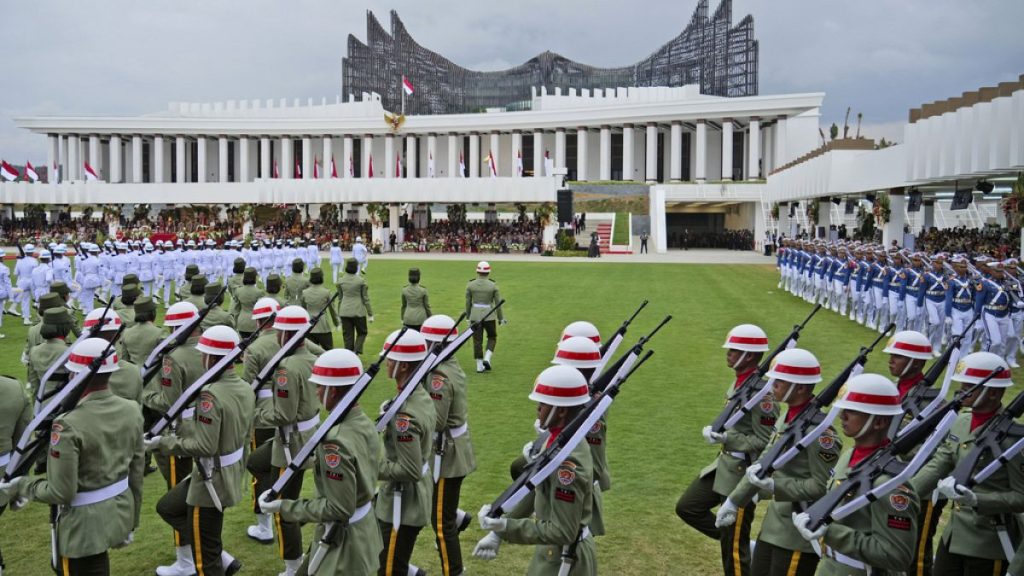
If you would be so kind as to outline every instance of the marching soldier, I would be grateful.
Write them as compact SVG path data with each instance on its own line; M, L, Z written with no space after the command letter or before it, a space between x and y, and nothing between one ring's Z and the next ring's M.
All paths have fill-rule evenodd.
M944 309L948 287L947 276L943 266L945 258L944 254L936 254L932 262L932 270L925 272L923 276L925 287L925 317L926 333L936 356L940 355L946 327Z
M283 307L287 305L287 301L282 291L282 281L280 276L275 273L267 275L265 282L265 289L266 295L274 298L279 303L279 307Z
M119 341L123 343L124 359L141 367L158 344L168 335L166 331L154 324L157 309L152 297L142 296L136 300L134 307L135 323L125 329L123 336Z
M758 406L746 415L731 429L723 433L716 433L707 425L702 433L709 444L722 444L721 452L713 463L704 469L682 495L676 505L676 513L686 523L706 536L720 540L723 566L726 575L750 574L749 534L755 511L754 501L738 511L735 525L725 529L717 528L711 509L720 504L736 488L746 469L760 454L767 444L778 417L778 409L770 393ZM727 395L731 396L742 383L755 372L764 352L768 351L768 338L761 328L747 323L735 327L729 333L723 347L727 349L726 362L735 373L737 379Z
M28 372L28 382L31 393L37 398L46 399L55 391L67 384L69 373L62 367L58 367L44 384L40 381L46 372L67 349L68 345L65 341L71 330L72 320L66 308L61 307L48 309L43 315L43 320L40 332L43 342L33 347L29 355Z
M331 292L323 286L323 271L317 266L310 271L309 280L309 286L302 293L300 299L300 305L312 315L325 308L331 299ZM333 337L332 332L338 321L335 309L332 307L327 310L327 314L322 315L316 324L307 335L308 339L318 344L322 349L329 350L333 348Z
M304 290L309 287L310 282L303 274L305 268L305 264L301 258L295 258L292 262L292 274L285 280L285 296L287 305L300 305L301 296Z
M244 270L246 266L246 262L243 258L239 257L234 259L232 267L232 272L227 281L229 294L231 295L232 299L235 297L235 292L239 287L243 285L243 280Z
M32 405L25 395L22 383L12 377L0 376L0 479L4 476L14 447L32 418ZM0 507L7 505L10 498L7 490L0 490ZM0 552L0 574L5 567L2 552Z
M108 375L118 370L115 353L105 359L98 371L85 385L81 398L75 407L55 419L50 430L46 476L15 479L18 498L38 501L60 509L55 533L56 569L60 575L106 575L110 574L108 549L130 544L139 521L142 501L143 468L142 417L137 405L113 394L107 384ZM108 341L90 337L75 344L73 353L64 368L73 372L88 371L91 363L107 349Z
M257 478L269 472L276 477L281 470L287 467L292 457L305 443L319 424L319 408L314 385L309 380L316 357L308 351L303 341L283 359L275 370L271 383L271 397L257 401L254 420L255 427L274 427L276 432L271 442L262 444L249 457L246 467ZM285 576L295 576L300 565L303 550L301 524L285 521L278 514L275 518L279 542L279 554L285 562ZM279 346L283 346L296 332L308 327L310 319L308 312L299 306L288 306L278 311L273 325ZM281 498L296 499L300 496L304 474L300 470L281 493ZM309 469L310 463L306 463L301 470Z
M147 449L159 450L160 454L191 457L194 463L191 475L162 497L156 507L158 514L177 531L187 536L187 559L184 567L192 570L184 573L217 576L235 574L242 565L223 549L221 535L225 512L216 505L217 499L223 508L234 506L241 498L241 486L244 468L241 462L253 420L255 398L249 386L238 377L234 370L228 369L205 387L190 409L190 414L175 434L154 437L146 441ZM214 326L203 332L194 348L200 352L203 372L209 370L225 355L230 354L240 341L237 333L228 326Z
M482 319L492 307L498 304L501 300L497 284L489 276L491 269L490 265L485 261L480 261L476 267L477 277L468 283L466 293L466 314L470 323L475 322ZM478 373L491 370L491 360L496 345L497 335L496 323L506 324L507 320L504 317L503 309L499 308L496 313L497 321L490 319L483 323L483 330L487 335L486 354L483 347L483 331L475 331L473 335L474 356Z
M221 292L222 286L218 283L206 285L204 296L204 304L211 309L204 318L200 328L204 330L209 327L216 325L224 325L234 329L234 319L222 306L225 298Z
M452 356L436 368L423 383L433 403L436 414L433 465L434 494L431 509L435 512L432 519L443 576L455 576L463 573L463 564L459 533L467 528L472 518L464 513L460 519L459 504L462 484L465 478L476 469L476 461L468 427L468 403L466 377L456 357ZM451 331L451 339L458 335L454 319L445 315L434 315L423 321L421 333L427 342L441 342Z
M423 387L417 386L388 424L383 437L385 453L379 469L379 479L383 482L374 506L384 546L381 552L378 574L382 576L404 576L409 573L409 562L420 530L429 522L432 485L430 465L436 417L430 396ZM387 371L395 380L399 391L403 389L419 362L427 356L427 342L417 331L406 331L387 356ZM389 335L385 344L385 350L399 336L397 331Z
M988 267L990 277L980 279L975 286L977 294L975 302L975 311L983 310L981 320L984 324L985 333L988 339L987 351L994 353L1003 358L1009 363L1008 353L1011 347L1009 342L1012 335L1012 321L1010 317L1011 307L1010 294L1003 288L1004 272L1002 262L989 262Z
M904 484L839 521L824 525L812 531L808 528L809 516L806 512L794 515L793 522L803 538L809 542L822 542L822 560L818 574L822 576L862 575L897 572L909 564L916 539L919 504L917 493L911 486ZM840 418L844 434L853 439L854 448L840 455L828 487L829 491L842 484L851 470L887 443L891 419L902 417L897 387L881 375L865 373L850 378L845 385L846 393L832 405L841 409ZM874 487L889 480L889 476L882 474L874 482Z
M590 448L582 441L550 476L535 488L532 499L527 498L504 518L489 519L490 505L484 505L478 515L481 528L491 532L476 545L474 556L484 559L495 559L502 540L516 544L532 544L537 547L526 573L539 576L559 574L564 562L569 563L573 575L597 575L597 562L595 544L589 528L592 509L594 480ZM537 378L529 398L538 403L538 414L548 434L547 446L557 437L557 432L569 423L590 397L589 387L584 376L569 366L555 365L544 370Z
M118 369L109 376L108 387L111 392L120 397L133 401L141 408L143 400L142 395L143 382L140 367L124 359L120 352L120 339L115 346ZM90 328L95 325L99 325L99 330L95 333L96 337L111 341L116 336L122 325L121 317L112 311L97 309L86 316L85 325Z
M205 289L209 283L205 274L200 273L193 276L189 284L189 295L184 300L191 303L196 306L200 310L206 307L205 298Z
M14 297L15 301L20 303L23 324L27 326L31 326L31 304L33 300L33 288L32 273L34 268L40 264L34 256L35 246L29 243L24 246L25 257L19 256L15 266L16 284L17 289Z
M254 268L248 267L243 274L243 284L236 292L231 313L234 319L234 325L243 339L252 334L257 328L257 324L252 318L253 309L255 304L264 294L256 285L257 272Z
M184 301L189 298L192 279L199 274L199 267L194 262L186 265L183 276L183 280L177 287L177 300ZM190 257L194 260L194 256L187 256L193 254L193 251L186 251L178 262L184 262Z
M134 323L134 304L141 293L138 284L132 283L127 283L122 286L121 295L112 306L115 312L119 315L122 322L126 325L130 325Z
M342 251L339 245L339 239L335 238L332 242L329 254L329 258L332 270L332 282L337 283L340 269L341 270L343 262Z
M1019 542L1020 527L1015 515L1024 512L1024 457L1018 454L981 483L970 488L955 483L950 474L963 457L971 451L987 423L1002 410L1002 399L1007 388L1013 385L1009 369L1003 358L988 352L978 352L966 356L956 368L951 380L962 383L963 390L979 383L995 372L995 376L964 399L964 405L972 407L971 411L959 414L945 441L911 481L918 493L929 494L935 489L952 503L951 518L941 538L935 559L934 574L1004 574L1008 563L1013 557L1013 541ZM1009 448L1017 439L1009 438L1002 443L1003 450Z
M401 320L404 326L418 331L425 320L432 315L430 307L427 289L420 284L420 270L416 268L411 268L408 273L409 284L403 287L401 297Z
M819 558L810 544L801 537L792 522L792 513L825 495L829 477L841 451L841 443L831 427L806 449L771 475L762 479L757 476L763 467L759 463L747 468L746 474L719 509L715 524L722 528L735 523L738 509L745 506L757 495L772 495L754 551L751 567L751 574L770 576L813 576L818 566ZM820 364L813 354L805 350L794 348L783 351L777 356L767 377L774 380L773 395L787 408L780 416L775 439L784 434L792 420L807 408L814 395L814 385L822 381Z
M347 259L345 266L345 273L337 284L337 289L341 294L338 300L338 315L341 320L345 348L353 351L358 355L362 354L363 346L367 333L367 321L372 323L374 319L366 282L359 273L358 264L355 259Z
M62 300L58 294L51 292L40 298L37 306L37 310L39 317L39 321L33 324L28 328L26 336L25 344L21 358L23 364L28 365L31 351L33 347L45 341L40 335L42 327L42 319L46 310L53 308L59 308L63 306Z
M952 334L963 334L974 313L974 309L976 284L968 273L968 260L963 256L956 256L951 259L955 275L950 276L945 301L945 322ZM960 352L961 358L967 356L972 350L975 340L975 330L970 330L961 341Z
M312 543L305 557L307 562L298 569L299 574L309 574L308 562L320 546L330 546L315 574L325 575L371 574L379 570L379 555L383 546L379 530L373 521L373 498L376 488L379 463L379 439L373 423L358 404L324 437L317 448L314 458L314 479L316 486L316 497L312 499L284 499L261 503L267 512L279 514L283 520L294 523L317 523ZM359 377L363 370L358 357L352 351L336 348L321 355L314 364L310 382L318 385L317 393L325 409L331 412ZM330 526L341 526L332 542L323 543L323 539Z

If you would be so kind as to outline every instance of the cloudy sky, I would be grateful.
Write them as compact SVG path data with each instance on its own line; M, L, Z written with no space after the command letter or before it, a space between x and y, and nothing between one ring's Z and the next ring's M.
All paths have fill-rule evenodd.
M520 63L546 49L597 67L633 64L679 33L687 24L697 0L518 0L511 2L436 0L349 1L335 0L147 0L100 0L36 0L5 3L0 43L5 82L0 92L0 156L10 161L45 163L45 138L16 129L12 118L35 115L132 115L165 110L169 101L213 101L233 99L329 97L341 94L341 62L349 33L365 40L365 10L372 10L387 27L389 9L397 9L411 34L422 44L469 68L498 69ZM1019 0L734 0L733 21L752 13L760 46L760 93L826 92L822 124L840 123L848 105L864 114L865 134L876 138L899 136L909 108L1017 77L1024 72L1023 2Z

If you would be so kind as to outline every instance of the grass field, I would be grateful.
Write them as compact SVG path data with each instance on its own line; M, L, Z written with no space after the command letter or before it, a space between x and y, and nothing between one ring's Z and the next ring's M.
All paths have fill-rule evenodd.
M559 332L569 321L592 320L607 336L646 298L651 303L631 328L626 342L630 344L669 313L675 318L648 347L657 353L624 388L610 414L608 452L614 487L604 498L608 534L597 541L601 574L709 574L721 571L717 543L688 528L674 514L674 504L685 487L717 451L702 440L700 431L722 407L722 394L732 379L720 346L729 327L747 321L762 325L774 344L810 311L808 304L776 289L777 275L772 266L573 263L495 263L493 276L501 288L509 324L501 328L492 374L475 375L470 345L458 355L469 375L470 428L480 467L465 481L461 507L474 513L500 493L509 482L508 465L531 436L536 407L526 398L535 376L549 364ZM49 540L46 506L35 503L24 510L0 516L0 541L11 576L48 574ZM150 574L155 566L173 561L171 532L153 510L165 487L158 473L147 477L142 522L132 546L112 552L112 574ZM816 353L828 378L838 372L876 334L824 310L806 329L800 344ZM411 262L371 260L367 279L376 317L366 350L377 351L387 333L399 326L400 290ZM464 284L474 275L472 262L430 261L419 263L434 311L457 316L464 306ZM224 531L225 547L246 564L242 574L275 575L284 567L271 546L259 546L244 535L253 518L247 506L228 510ZM481 532L475 524L461 538L468 571L475 575L523 574L533 549L505 544L495 562L478 561L469 555ZM25 329L9 316L2 327L8 337L0 342L0 373L26 377L19 360ZM423 529L412 560L433 575L441 573L430 529ZM372 385L361 404L374 408L394 389L381 375ZM885 371L885 357L876 351L867 370ZM314 483L307 479L307 493Z

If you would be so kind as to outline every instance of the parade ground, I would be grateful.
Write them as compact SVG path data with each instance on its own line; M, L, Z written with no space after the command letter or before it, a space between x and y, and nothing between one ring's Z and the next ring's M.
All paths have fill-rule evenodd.
M661 263L639 263L640 256L558 262L545 258L492 258L492 277L500 287L509 324L500 327L492 373L473 373L471 346L463 347L458 356L469 377L469 424L479 467L463 484L461 507L474 514L509 484L509 465L532 435L537 405L526 399L536 375L549 364L562 328L574 320L590 320L608 338L645 298L651 302L630 327L620 354L667 315L674 318L647 347L656 353L623 388L609 415L608 451L614 488L603 496L607 534L597 539L600 574L711 574L720 570L719 544L684 525L674 514L676 500L701 468L713 460L717 449L705 443L700 433L723 406L723 394L733 380L721 345L727 331L736 324L752 322L765 328L773 346L810 312L808 303L778 290L774 260L748 252L673 252L670 258L718 261L741 257L763 262L759 265L685 264L661 258ZM419 266L433 311L457 317L465 308L465 283L473 277L474 261L429 256L395 255L371 258L366 277L375 314L363 361L367 365L387 334L399 326L400 294L409 266ZM147 476L142 520L132 546L111 552L111 574L150 575L156 566L174 561L171 531L153 509L166 488L158 472ZM0 541L11 576L50 573L48 507L34 502L23 511L5 511ZM824 309L807 327L799 343L820 358L826 383L878 334ZM276 546L261 546L245 536L245 528L255 520L248 504L228 509L223 532L225 548L244 563L243 575L274 575L281 570ZM502 545L497 561L483 562L469 554L483 533L475 520L461 538L468 573L476 575L523 574L534 551L532 546ZM0 372L24 380L26 367L19 362L26 331L19 318L6 316L0 345ZM422 530L411 561L434 575L440 571L431 528ZM381 401L396 391L382 371L360 404L373 417ZM866 369L887 374L885 356L878 349ZM307 476L304 493L313 494L313 481ZM313 526L306 526L304 541L310 541ZM760 506L754 537L765 507ZM335 332L335 344L341 346L341 333Z

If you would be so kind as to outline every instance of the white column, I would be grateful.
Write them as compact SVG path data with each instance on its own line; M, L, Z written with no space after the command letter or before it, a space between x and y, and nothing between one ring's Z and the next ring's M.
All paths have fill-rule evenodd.
M101 148L99 136L97 135L90 135L89 139L88 154L90 167L97 173L101 180L105 180L106 175L101 173L100 154Z
M185 182L187 177L186 164L186 142L183 136L176 136L175 159L176 164L175 179L176 184Z
M322 159L320 169L321 171L320 178L331 178L331 162L334 155L333 152L333 140L331 136L325 135L322 139Z
M108 181L112 183L120 183L122 180L122 152L121 139L119 135L112 135L109 142L109 168Z
M500 166L500 134L497 132L491 132L490 136L489 151L493 156L496 167ZM490 176L490 167L485 172Z
M58 136L58 144L59 148L58 152L59 156L59 163L60 171L59 178L62 182L70 179L70 163L68 155L68 138L65 134Z
M230 181L228 165L229 167L229 148L230 142L228 138L224 136L218 137L218 161L219 181L225 183ZM200 157L202 157L204 153L200 152Z
M755 117L750 119L749 123L748 144L748 170L747 172L749 180L760 179L762 174L760 147L761 136L759 119Z
M143 169L143 141L141 135L132 135L132 182L136 183L140 183L144 182Z
M207 182L207 175L208 169L207 162L208 160L207 139L204 135L197 137L197 182L202 183ZM224 146L220 146L219 157L225 156ZM221 181L224 181L225 171L222 167L220 175ZM223 141L223 137L219 140Z
M385 148L383 172L385 178L394 178L395 172L394 135L388 134L385 138Z
M764 131L763 140L763 149L764 151L762 165L762 176L766 178L776 167L774 160L774 134L775 128L769 125Z
M577 156L576 179L579 181L585 181L589 180L587 166L588 168L589 145L589 130L585 127L579 127L577 131Z
M787 117L779 117L773 130L773 136L774 158L773 167L777 167L782 166L790 160L787 149Z
M609 125L601 126L600 133L600 142L599 179L603 181L607 181L611 180L611 130Z
M406 165L405 178L414 178L418 177L417 136L413 135L408 135L406 138L406 151L405 160Z
M722 180L731 180L733 177L733 122L731 118L725 118L722 124Z
M435 173L434 175L436 178L437 157L437 138L435 134L432 133L427 136L427 161L428 163L427 168L424 172L424 177L431 177L429 170L431 159L433 159L433 163L435 167Z
M304 136L302 139L302 159L301 163L302 173L302 179L311 179L313 176L313 162L312 139L308 136Z
M478 178L480 175L480 144L479 135L476 133L471 133L469 137L470 139L469 168L469 177L474 178Z
M448 155L448 177L453 178L462 176L459 173L459 134L451 133L447 135Z
M560 169L566 168L566 137L564 128L557 128L555 132L555 168Z
M251 155L250 140L246 135L239 138L239 158L237 159L239 164L239 176L238 181L243 183L252 181L251 161Z
M657 181L657 145L658 129L657 125L653 123L649 123L646 127L646 148L645 152L646 160L646 175L645 177L647 182L653 182Z
M354 148L353 139L352 135L345 135L343 139L343 157L340 162L341 163L335 162L338 167L339 174L343 174L342 178L352 178L353 174L350 171L350 165L354 169L354 158L352 157Z
M533 155L534 161L533 163L534 177L538 177L545 176L544 171L544 154L543 131L539 130L535 130L533 133Z
M164 163L165 151L165 144L163 136L157 134L153 141L153 175L151 181L154 183L163 183L165 180L165 167Z
M519 172L520 161L522 154L522 133L517 130L512 133L511 143L512 147L512 177L519 177L523 176Z
M289 137L280 137L280 144L281 149L280 156L279 174L282 179L293 179L294 171L294 151L292 141Z
M671 143L670 180L673 182L679 182L682 178L682 122L674 121L671 126Z
M367 134L362 138L361 145L361 172L362 178L369 178L369 165L372 155L373 139L372 135ZM374 175L379 177L379 167L377 167L378 172Z
M264 136L260 138L260 147L259 151L260 155L260 179L270 179L272 175L271 141L269 137Z
M57 164L59 156L59 138L54 134L48 134L47 161L47 166L48 182L54 182L54 166Z
M68 166L67 173L65 177L68 180L77 180L81 179L81 161L80 157L81 145L81 139L78 135L74 134L68 136L67 148L68 154Z
M901 247L903 244L903 230L905 223L904 210L905 212L905 200L903 188L897 188L889 191L890 211L890 220L884 225L883 234L883 242L886 247L890 246L894 239Z
M634 140L635 134L633 124L626 124L623 128L623 170L622 180L629 181L635 180L634 175Z
M652 242L656 253L667 253L667 225L665 211L665 192L663 187L659 186L650 187L649 198L650 228L650 242Z
M707 158L707 127L704 119L699 119L696 124L695 145L695 156L696 162L694 180L701 181L706 180Z

